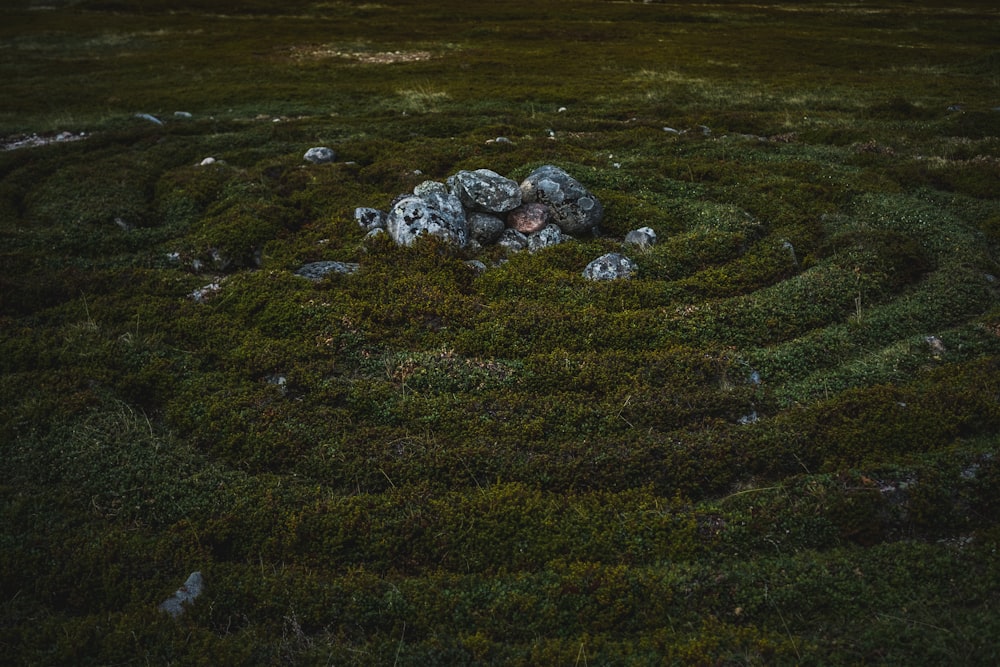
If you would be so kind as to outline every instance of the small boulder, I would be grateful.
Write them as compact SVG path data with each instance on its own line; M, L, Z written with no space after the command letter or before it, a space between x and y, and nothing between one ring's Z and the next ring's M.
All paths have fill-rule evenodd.
M357 263L333 261L320 261L307 264L298 269L294 274L315 282L319 282L325 276L330 273L335 273L348 274L357 272L361 266Z
M307 150L303 157L305 160L314 164L322 164L332 162L336 160L336 154L330 147L314 147Z
M466 244L468 237L467 221L461 205L455 200L456 207L449 200L433 195L428 195L428 200L415 195L406 196L395 203L389 212L386 221L386 230L398 245L411 245L417 237L424 235L437 236L460 247Z
M507 223L508 226L524 234L531 234L539 231L545 228L548 223L550 216L550 208L544 204L533 202L523 204L513 210L508 214Z
M509 252L518 252L525 249L529 246L529 240L526 235L512 228L507 228L502 233L497 241L497 245L502 247Z
M414 187L412 191L414 195L422 197L434 193L445 195L448 193L448 187L443 183L436 181L426 180Z
M492 214L475 212L468 215L467 218L470 238L482 245L489 245L495 242L503 231L505 226L503 219L498 216Z
M520 185L523 202L537 202L547 205L551 209L552 221L559 226L564 233L575 235L596 231L603 217L603 208L600 202L578 181L563 170L552 165L545 165L532 172Z
M184 613L186 604L192 604L197 597L201 595L203 588L203 577L199 571L194 571L188 578L182 586L174 593L173 597L167 599L159 605L159 609L169 614L174 617L177 617Z
M563 235L559 227L553 224L548 224L543 229L528 235L528 251L534 252L544 248L556 245L563 241Z
M643 227L638 229L630 231L625 237L624 242L625 244L638 246L642 249L656 244L657 238L655 231L648 227Z
M606 281L631 278L637 272L637 267L632 260L619 253L608 253L590 262L583 272L583 276L588 279L598 281Z
M359 207L355 209L354 216L360 227L368 231L379 228L384 229L386 225L386 213L378 209L367 207Z
M517 182L504 177L489 169L479 169L474 171L463 170L448 178L448 186L466 208L475 211L500 214L513 210L521 204L521 191Z

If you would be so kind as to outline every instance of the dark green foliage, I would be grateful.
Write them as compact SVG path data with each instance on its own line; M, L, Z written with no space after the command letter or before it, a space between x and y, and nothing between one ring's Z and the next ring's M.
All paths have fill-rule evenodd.
M998 651L1000 464L1000 214L995 9L987 2L897 4L777 3L424 3L88 0L84 2L10 3L0 13L1 133L6 141L71 131L76 139L0 152L0 452L7 467L0 489L0 646L17 664L816 664L995 664ZM427 238L406 249L364 234L352 217L355 206L387 207L396 195L463 169L489 168L518 181L544 163L562 166L603 201L606 216L598 233L530 254L489 248L475 256ZM637 277L598 284L581 277L592 258L621 250L636 260ZM205 576L205 593L177 620L155 609L196 569ZM356 261L359 271L314 282L294 274L305 262ZM623 236L642 225L656 230L658 245L623 249ZM302 160L311 146L330 146L340 157L322 166Z

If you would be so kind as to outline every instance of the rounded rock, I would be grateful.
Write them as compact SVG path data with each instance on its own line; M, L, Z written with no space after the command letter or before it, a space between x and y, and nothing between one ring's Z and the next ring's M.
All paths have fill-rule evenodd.
M452 210L443 210L424 199L412 194L396 202L387 215L386 229L396 243L400 245L411 245L419 236L430 235L439 237L460 247L466 244L468 237L467 221L460 205L457 214Z
M520 232L512 228L506 228L503 232L497 242L497 244L505 249L509 252L518 252L527 248L529 244L529 240L527 236Z
M448 178L448 186L468 210L492 213L505 213L514 209L521 204L521 189L515 181L506 178L489 169L478 169L474 171L463 170Z
M559 244L564 240L563 235L559 227L553 224L548 224L542 229L528 236L528 249L531 253L542 249Z
M332 162L336 160L336 154L330 147L314 147L307 150L303 157L303 159L314 164L323 164Z
M583 272L583 276L588 279L598 281L606 281L631 278L637 272L637 266L632 260L619 253L608 253L590 262Z
M498 216L486 213L475 212L468 215L467 218L470 238L482 245L488 245L496 242L505 227L503 219Z
M508 214L507 223L509 227L527 235L544 229L548 223L550 216L550 209L547 205L535 202L523 204L515 209Z
M603 205L582 184L563 170L553 165L545 165L532 172L520 185L523 202L535 202L546 204L551 210L552 220L565 233L576 235L595 231L603 218Z
M630 231L625 237L624 242L625 244L638 246L642 248L648 247L656 244L657 238L655 231L651 228L647 227L643 227L638 229Z

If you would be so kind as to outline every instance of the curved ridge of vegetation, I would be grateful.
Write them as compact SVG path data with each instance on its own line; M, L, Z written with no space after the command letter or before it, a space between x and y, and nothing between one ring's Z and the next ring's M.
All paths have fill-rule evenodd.
M0 647L19 664L994 664L1000 651L1000 526L1000 74L993 3L661 2L420 3L81 0L11 3L0 12L0 134L10 146L34 133L34 146L0 151L0 444L7 471L0 489ZM601 235L509 257L488 249L478 274L464 252L429 240L404 249L365 235L352 218L355 206L382 206L422 181L484 166L518 180L548 162L567 169L601 199L606 211ZM581 277L583 267L641 225L655 229L660 244L628 251L639 267L634 280L596 284ZM205 592L177 619L156 609L194 569L204 575ZM311 283L293 272L320 259L358 262L361 270ZM336 149L337 163L313 166L301 156L316 144Z

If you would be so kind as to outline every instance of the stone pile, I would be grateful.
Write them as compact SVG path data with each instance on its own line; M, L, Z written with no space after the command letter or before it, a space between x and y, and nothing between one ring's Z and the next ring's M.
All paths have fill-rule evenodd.
M397 196L387 211L361 207L354 212L357 222L371 234L388 233L399 245L409 245L422 235L437 236L460 247L478 248L497 243L511 251L536 250L562 242L565 235L579 236L596 232L603 216L602 204L580 182L558 167L547 165L535 170L520 184L489 169L465 170L452 175L445 183L426 181L415 187L412 193Z
M520 183L487 169L463 170L449 177L445 182L425 181L408 193L397 195L387 211L363 206L355 209L355 220L370 236L388 234L398 245L409 245L422 236L436 236L459 247L475 251L489 245L499 245L509 252L534 251L561 243L568 237L596 234L603 217L603 205L580 182L558 167L546 165L535 170ZM637 274L637 263L620 253L608 253L590 262L581 274L588 279L598 281L628 279ZM353 273L360 268L355 262L322 261L304 265L295 274L317 282L330 273ZM629 232L624 241L625 246L643 250L656 243L656 232L647 226ZM311 148L304 159L318 164L336 158L331 149ZM486 265L477 259L468 263L478 270L486 270Z

